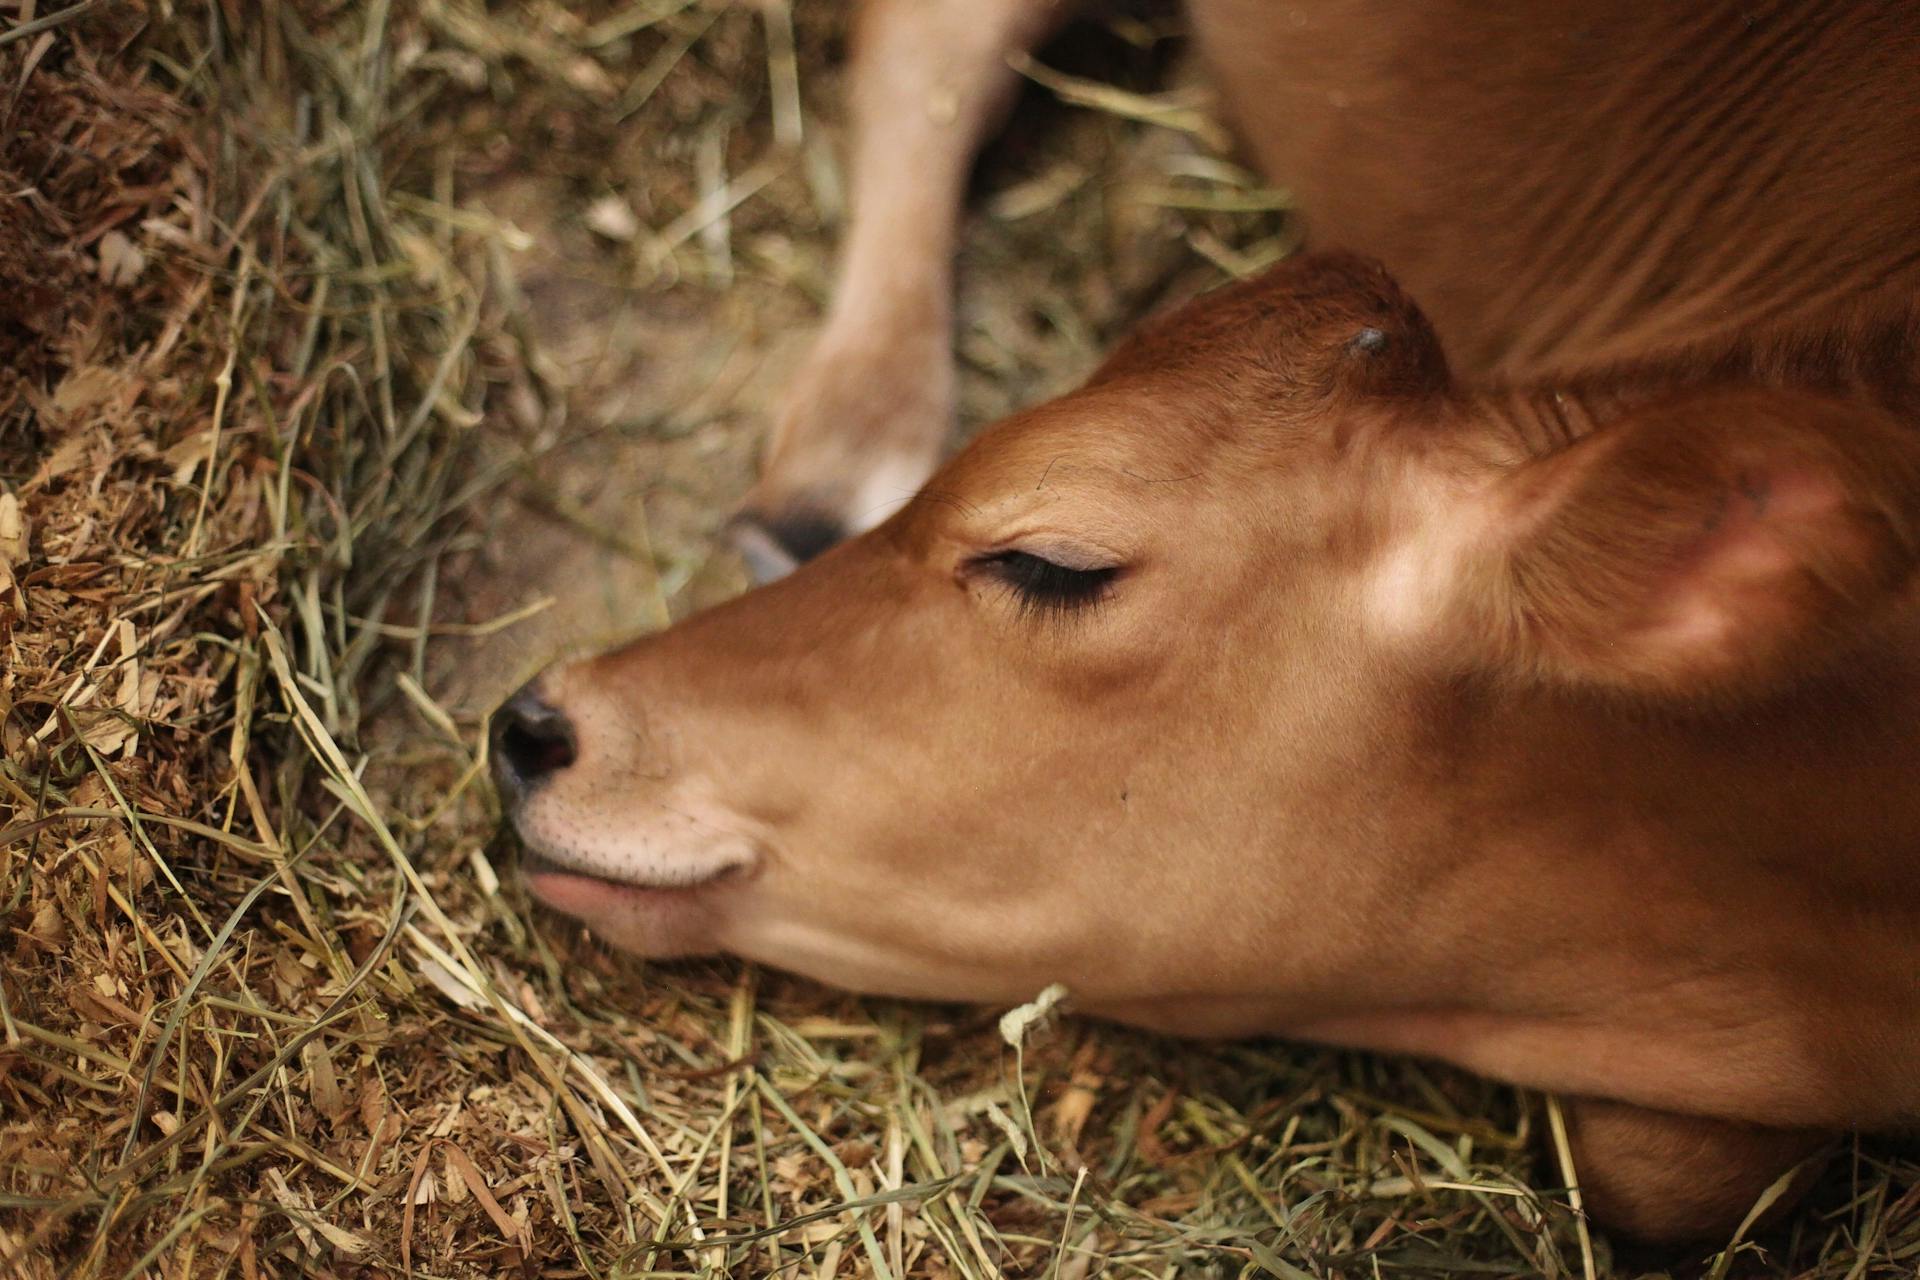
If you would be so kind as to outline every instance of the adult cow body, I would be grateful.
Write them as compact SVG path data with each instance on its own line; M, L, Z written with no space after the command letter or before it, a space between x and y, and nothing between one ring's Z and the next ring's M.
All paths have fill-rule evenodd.
M869 991L1007 1002L1064 980L1089 1011L1188 1034L1274 1033L1434 1056L1573 1099L1577 1161L1598 1213L1650 1237L1720 1231L1826 1134L1920 1117L1920 186L1920 16L1901 3L1417 5L1195 0L1193 22L1251 151L1304 201L1311 236L1385 261L1316 253L1188 305L1129 338L1083 390L993 427L904 503L932 466L951 400L949 264L966 167L1011 87L1006 57L1056 26L1063 6L1012 0L880 0L863 15L853 78L855 211L837 303L775 435L746 541L764 564L887 519L783 580L613 654L552 670L496 718L495 755L541 896L647 954L727 950Z

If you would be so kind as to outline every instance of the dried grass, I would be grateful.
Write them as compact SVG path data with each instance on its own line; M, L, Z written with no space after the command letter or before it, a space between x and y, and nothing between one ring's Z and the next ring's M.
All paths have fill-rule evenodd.
M729 587L708 550L725 504L699 485L737 484L756 425L726 359L697 371L698 394L638 408L558 356L524 259L551 230L579 287L768 343L822 296L840 189L831 146L838 5L661 0L483 6L475 0L149 0L107 4L0 1L0 645L0 1258L20 1276L793 1276L1554 1275L1631 1270L1577 1230L1557 1170L1533 1158L1538 1102L1424 1065L1256 1043L1199 1048L1070 1020L1037 1019L1004 1042L991 1012L860 1001L738 965L643 969L530 910L492 854L472 710L448 692L450 671L489 636L523 652L546 605L530 597L502 617L476 608L503 536L554 520L639 568L631 623ZM1027 70L1069 102L1019 126L988 169L963 302L966 418L975 423L1071 379L1146 305L1285 253L1292 241L1274 200L1222 155L1201 101L1156 90L1166 18L1152 9L1087 38L1096 66ZM1863 1144L1785 1231L1685 1268L1840 1277L1913 1276L1920 1254L1920 1198L1910 1153ZM687 485L652 485L642 517L613 522L551 477L566 449L605 436ZM505 182L536 169L544 226L531 236L497 214Z

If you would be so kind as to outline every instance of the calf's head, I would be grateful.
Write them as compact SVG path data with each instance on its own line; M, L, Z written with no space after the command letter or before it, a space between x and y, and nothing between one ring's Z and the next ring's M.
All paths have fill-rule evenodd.
M883 525L772 584L619 650L549 670L497 716L493 751L536 893L619 945L652 955L728 951L866 991L1008 1002L1063 980L1088 1008L1195 1030L1249 1030L1336 1013L1388 977L1365 958L1411 915L1462 831L1463 762L1450 753L1462 718L1535 703L1693 705L1771 696L1865 635L1912 575L1920 474L1913 442L1872 412L1786 393L1708 392L1633 408L1572 443L1546 450L1517 410L1452 389L1435 339L1416 309L1370 263L1325 255L1298 260L1173 312L1128 341L1083 389L991 428Z

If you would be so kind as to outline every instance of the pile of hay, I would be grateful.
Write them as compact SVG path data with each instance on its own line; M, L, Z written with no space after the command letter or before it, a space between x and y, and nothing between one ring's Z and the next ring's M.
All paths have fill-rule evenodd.
M780 0L527 0L0 0L0 1221L0 1260L23 1277L403 1276L1575 1275L1612 1266L1533 1153L1540 1102L1424 1065L1255 1043L1198 1049L1072 1020L862 1001L740 966L643 968L530 909L493 853L477 735L487 698L566 629L510 551L561 538L620 586L567 624L635 626L738 586L711 534L747 475L766 400L824 292L841 187L832 147L842 6ZM1028 112L987 170L963 302L968 422L1068 382L1140 310L1286 252L1282 203L1229 161L1199 101L1160 87L1174 29L1151 7L1052 53ZM1785 1232L1698 1262L1713 1273L1913 1276L1920 1247L1914 1163L1864 1145Z

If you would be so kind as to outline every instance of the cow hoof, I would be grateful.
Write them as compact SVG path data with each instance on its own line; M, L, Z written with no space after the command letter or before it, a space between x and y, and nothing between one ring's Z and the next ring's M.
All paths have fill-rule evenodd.
M727 539L741 556L755 585L763 585L782 577L842 540L847 531L837 519L812 511L801 510L774 517L745 513L734 518L727 528Z

